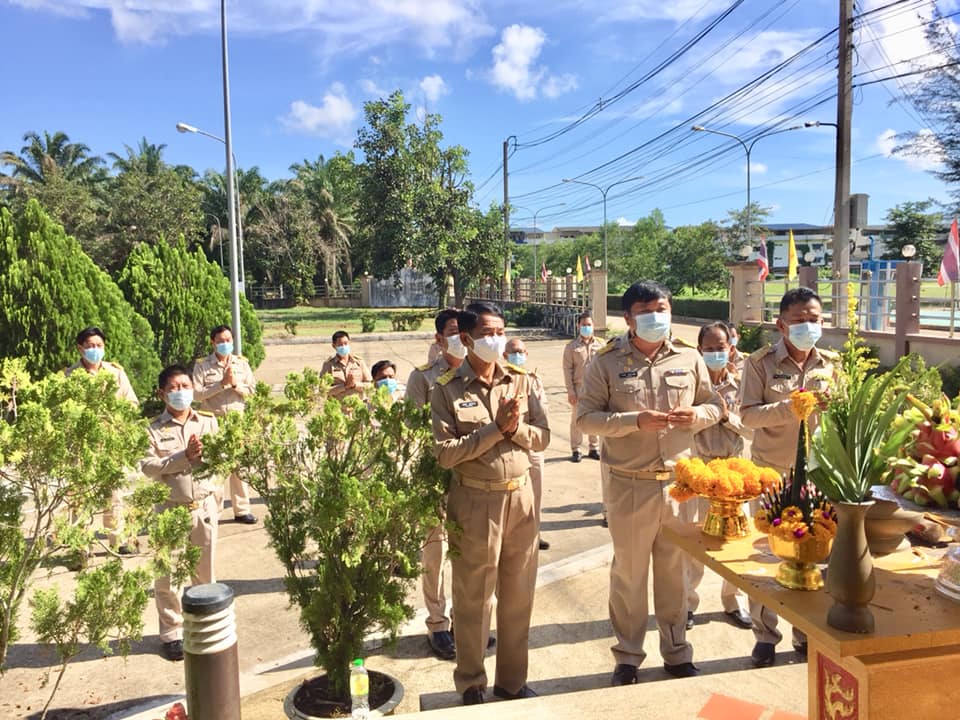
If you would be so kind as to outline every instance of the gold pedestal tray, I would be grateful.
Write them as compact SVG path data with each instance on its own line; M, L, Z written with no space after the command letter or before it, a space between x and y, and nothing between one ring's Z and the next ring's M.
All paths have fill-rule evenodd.
M813 538L803 543L792 542L771 534L767 535L771 552L782 560L778 567L775 579L781 586L795 590L814 591L822 588L824 584L822 574L816 563L824 562L828 558L832 545L832 537L826 540Z
M753 500L757 496L737 498L719 498L707 496L703 496L711 503L703 524L702 532L707 535L726 539L744 537L750 534L749 522L743 509L743 503Z

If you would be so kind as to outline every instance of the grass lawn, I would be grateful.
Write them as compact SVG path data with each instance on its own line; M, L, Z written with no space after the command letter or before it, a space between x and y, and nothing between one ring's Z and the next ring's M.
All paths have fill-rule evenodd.
M432 317L436 311L429 308L375 308L335 308L299 306L288 308L257 310L257 315L263 324L265 338L291 336L286 323L296 323L295 336L324 337L328 339L337 330L345 330L352 335L361 335L361 313L374 312L378 315L374 332L393 332L391 316L401 313L420 312L428 316L419 327L420 331L433 332Z

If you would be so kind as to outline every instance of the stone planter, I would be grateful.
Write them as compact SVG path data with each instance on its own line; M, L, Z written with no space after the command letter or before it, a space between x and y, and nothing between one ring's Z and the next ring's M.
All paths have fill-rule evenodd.
M393 693L387 700L377 707L371 707L369 717L374 718L392 715L403 698L404 690L402 683L396 678L385 673L372 670L368 670L372 680L376 677L385 678L393 684ZM323 720L330 717L343 717L343 715L314 715L306 713L297 708L294 701L297 694L304 685L300 684L296 686L289 692L284 701L284 714L290 720ZM331 709L335 705L331 703ZM346 714L349 716L349 709Z
M853 633L872 633L876 623L868 605L875 593L874 568L865 533L865 518L874 501L860 503L834 502L833 506L838 516L838 526L828 566L826 589L835 602L828 612L827 622L831 627Z

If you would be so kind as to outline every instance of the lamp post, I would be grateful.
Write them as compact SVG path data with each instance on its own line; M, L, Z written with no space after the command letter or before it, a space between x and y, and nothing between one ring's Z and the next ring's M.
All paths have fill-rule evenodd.
M550 209L565 206L565 202L555 204L546 206L533 211L526 207L514 205L513 207L517 209L522 209L528 212L533 212L533 227L536 232L537 228L537 218L540 212ZM533 278L535 282L538 275L537 250L537 243L534 239L533 250Z
M581 180L565 178L561 181L565 183L572 183L584 185L595 188L601 192L603 200L603 226L602 230L603 252L603 265L608 268L607 239L607 194L615 186L629 182L643 179L643 176L637 176L616 181L612 183L605 188L595 184Z
M763 133L754 138L748 143L738 136L733 134L696 125L692 127L692 131L710 133L730 138L738 142L744 148L746 155L746 188L747 204L746 209L747 241L752 247L753 243L751 192L751 176L750 161L753 148L759 140L770 136L804 128L811 126L806 123L802 125L792 126Z
M236 208L236 225L238 242L239 262L239 276L238 281L240 288L240 294L245 293L244 241L242 219L242 212L240 203L239 170L235 154L232 154L235 169L234 174L236 178L235 194ZM225 144L225 140L218 136L186 123L180 122L175 126L179 133L190 133L202 135Z

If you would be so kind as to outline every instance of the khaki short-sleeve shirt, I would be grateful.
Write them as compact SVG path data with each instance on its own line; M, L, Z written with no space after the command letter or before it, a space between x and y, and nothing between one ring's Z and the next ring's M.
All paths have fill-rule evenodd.
M133 389L125 370L119 364L102 360L100 367L97 371L110 373L115 379L117 383L117 398L125 399L138 406L138 399ZM65 376L69 376L75 371L81 368L89 372L80 360L64 370Z
M170 486L169 504L180 505L200 501L216 489L215 483L208 479L201 481L195 480L192 473L193 467L185 452L191 435L201 436L218 431L217 419L209 412L192 410L187 418L182 422L173 418L165 409L162 414L153 420L148 427L150 446L148 456L141 461L141 470L146 476Z
M604 346L603 342L596 337L592 336L585 340L580 337L575 338L564 347L563 356L563 370L566 389L568 393L573 392L578 393L582 390L586 369L590 363Z
M372 384L372 376L363 359L351 355L344 357L335 355L327 359L322 366L321 374L332 374L334 383L329 395L338 399L361 393L364 386ZM346 378L352 374L356 384L351 388L346 388Z
M231 411L243 411L245 404L245 399L254 393L255 379L251 368L246 358L232 354L221 360L214 352L207 356L196 360L194 365L192 377L195 399L201 403L201 409L221 417ZM234 387L223 388L223 377L228 365L232 368Z
M713 388L726 403L728 413L726 421L713 425L702 430L695 435L695 447L697 456L706 459L734 457L744 457L745 440L753 437L753 431L743 425L739 414L740 400L740 378L728 371L724 379Z
M418 367L412 371L407 381L405 393L405 398L412 400L415 404L421 407L429 403L432 389L438 379L451 368L442 354L434 360Z
M576 406L577 423L582 432L603 437L602 460L620 472L658 471L671 469L680 458L691 456L695 433L718 422L722 414L720 398L713 389L705 363L696 350L666 340L651 360L634 346L628 333L608 342L587 369L583 391ZM680 406L693 407L697 415L692 426L669 428L658 432L640 430L637 425L639 413L645 410L668 412Z

